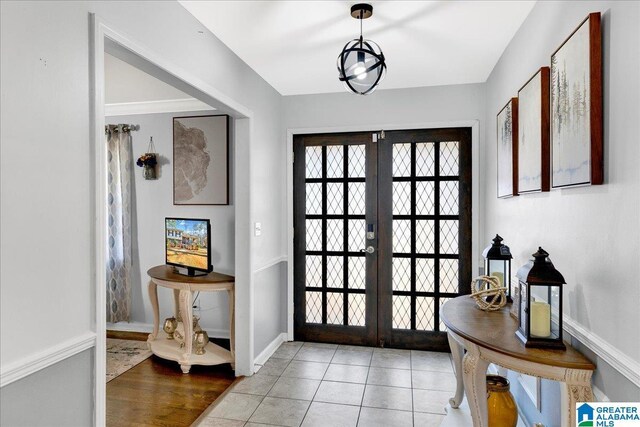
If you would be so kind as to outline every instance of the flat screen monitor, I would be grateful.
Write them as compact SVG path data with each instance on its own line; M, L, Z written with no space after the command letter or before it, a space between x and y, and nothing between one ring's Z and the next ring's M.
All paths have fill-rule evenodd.
M177 267L177 272L191 276L202 274L206 274L212 271L211 262L211 254L210 250L211 244L211 234L210 221L206 219L174 218L165 218L165 244L166 264Z

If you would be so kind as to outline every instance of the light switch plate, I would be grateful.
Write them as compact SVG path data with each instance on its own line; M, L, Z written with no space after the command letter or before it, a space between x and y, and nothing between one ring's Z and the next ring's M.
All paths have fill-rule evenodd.
M262 227L260 222L256 222L254 228L254 235L256 236L260 236L262 231Z

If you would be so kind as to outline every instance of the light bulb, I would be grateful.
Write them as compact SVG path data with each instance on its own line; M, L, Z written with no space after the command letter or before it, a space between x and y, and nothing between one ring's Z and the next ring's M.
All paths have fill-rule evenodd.
M364 72L362 73L357 75L356 78L356 79L360 80L364 80L367 77L368 73Z
M364 63L365 62L358 62L355 66L352 73L360 78L359 76L363 74L366 76L366 67Z

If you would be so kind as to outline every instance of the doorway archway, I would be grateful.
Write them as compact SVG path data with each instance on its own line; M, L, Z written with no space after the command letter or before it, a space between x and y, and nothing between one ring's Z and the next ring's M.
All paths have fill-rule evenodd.
M250 155L253 112L242 104L226 96L219 90L173 63L161 54L150 49L120 32L116 27L91 13L90 51L91 55L90 73L91 81L91 136L90 140L93 164L92 186L95 190L91 210L96 223L91 238L94 248L92 269L95 280L95 292L94 307L96 340L94 370L94 425L105 425L105 399L106 391L104 379L106 366L106 312L105 308L106 280L104 272L106 268L107 227L106 204L106 150L103 140L105 119L104 108L104 52L112 54L156 78L177 88L234 119L232 131L235 140L234 167L235 188L243 191L235 191L235 267L236 289L235 314L236 375L249 375L253 373L253 272L251 228Z

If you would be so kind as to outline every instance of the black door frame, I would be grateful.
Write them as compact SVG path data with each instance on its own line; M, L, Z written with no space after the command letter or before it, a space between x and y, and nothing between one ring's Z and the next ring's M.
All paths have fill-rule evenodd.
M379 309L385 306L384 299L391 301L391 282L387 279L387 285L367 286L367 298L375 298L377 316L370 321L371 315L367 312L366 321L367 325L375 324L374 333L370 331L353 336L353 327L337 325L305 324L304 292L296 292L296 286L304 282L305 270L294 266L292 287L294 298L294 340L323 341L327 340L338 343L415 348L413 349L448 350L445 333L437 332L439 304L435 304L435 331L425 340L425 331L420 331L420 338L415 338L415 331L394 329L393 332L377 327L386 323L390 330L392 312L390 306L388 310ZM391 147L392 142L446 141L459 140L461 145L460 156L461 167L460 182L460 191L468 192L468 204L461 200L460 213L459 255L461 259L467 258L469 262L462 266L459 275L459 294L469 294L472 265L471 229L472 177L471 127L430 129L398 131L387 131L384 139L372 144L372 132L354 132L348 134L361 138L351 144L371 144L371 149L378 150L378 145ZM294 260L305 256L305 246L300 244L299 238L305 235L304 225L305 211L296 207L305 205L305 192L295 191L297 183L305 183L305 163L304 152L305 140L312 145L329 145L342 144L339 137L349 132L326 134L293 135L294 160L293 167L294 241L293 250ZM390 243L378 246L378 238L373 245L376 249L375 255L367 255L367 277L373 267L376 271L379 279L384 276L391 277L391 262L378 262L378 259L391 256L392 227L379 227L376 231L386 232L389 236L378 236ZM379 169L381 161L390 164L389 158L383 160L384 155L376 151L377 164L371 165L371 156L367 156L367 170L375 170L375 174L367 174L376 177L371 185L367 185L367 199L377 196L377 184L392 186L392 179L379 179L378 174L389 173ZM385 211L376 207L375 212L367 212L367 223L380 224L389 218L377 217ZM386 216L392 218L392 210L387 207ZM380 200L375 205L393 202ZM428 133L431 139L425 139L424 131ZM434 293L439 294L437 286ZM442 294L443 297L455 296ZM325 312L322 319L326 319Z

